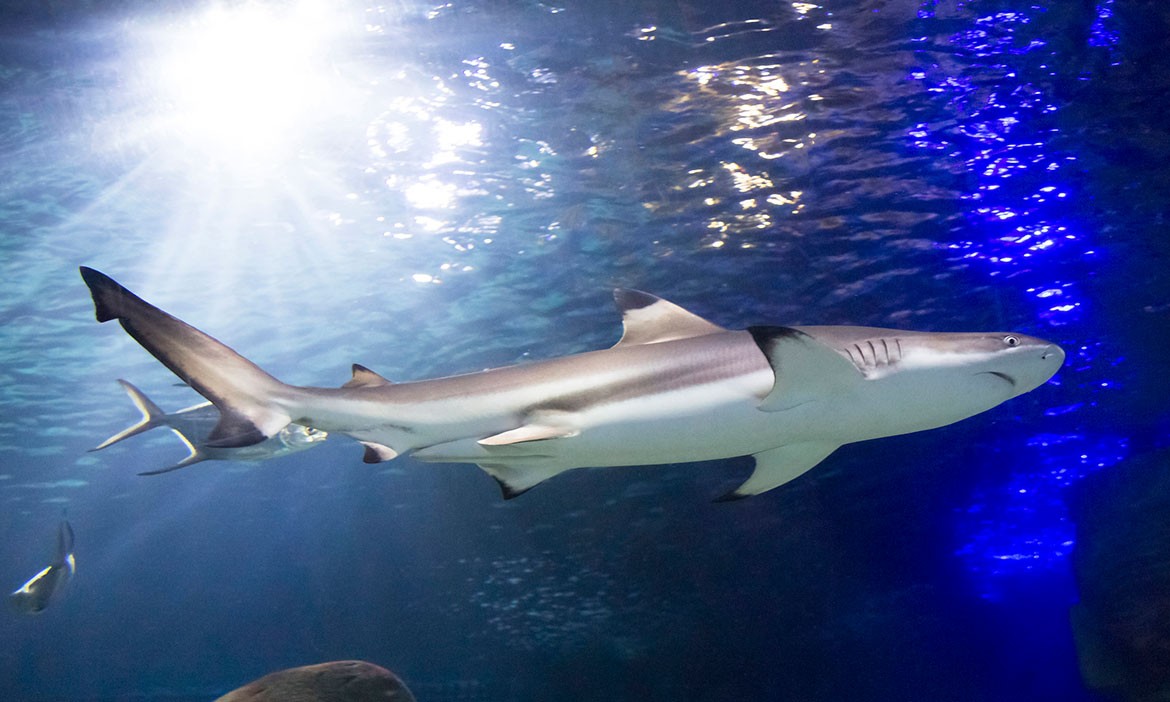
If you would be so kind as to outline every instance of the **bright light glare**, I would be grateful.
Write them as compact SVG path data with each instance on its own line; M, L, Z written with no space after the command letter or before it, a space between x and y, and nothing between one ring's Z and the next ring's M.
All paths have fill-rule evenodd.
M477 147L482 146L481 136L482 132L482 126L476 122L460 123L451 122L443 119L435 119L434 124L434 131L438 152L428 165L433 166L458 160L456 149L471 146Z
M328 3L304 3L277 8L256 4L216 7L181 28L172 27L161 34L154 79L163 101L172 112L171 125L184 136L231 150L243 149L249 152L293 145L308 122L336 99L326 52L332 32Z
M403 192L408 202L419 209L447 209L453 206L457 195L455 186L441 182L432 177L427 177L405 188Z

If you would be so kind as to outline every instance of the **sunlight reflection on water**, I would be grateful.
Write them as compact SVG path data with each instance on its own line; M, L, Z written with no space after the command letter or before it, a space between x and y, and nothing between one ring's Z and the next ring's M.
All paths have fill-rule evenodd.
M295 47L238 38L238 50L155 65L132 50L203 52L196 18L168 18L165 46L151 44L151 27L130 25L126 53L72 79L29 77L28 92L87 107L59 124L0 125L26 147L4 164L7 223L38 244L3 241L9 272L0 283L11 312L1 351L4 398L22 409L0 421L10 453L22 456L2 488L29 515L41 499L65 499L82 508L102 490L115 490L119 500L173 506L160 520L175 529L217 491L245 486L273 504L269 478L213 469L198 490L126 483L142 452L73 458L122 422L110 413L125 402L111 380L125 375L165 389L172 379L110 326L97 327L74 267L98 264L153 301L221 337L287 381L339 385L352 361L368 362L397 380L424 377L605 346L621 332L606 289L627 284L669 296L730 327L756 323L856 323L946 330L1026 324L1041 334L1074 334L1093 319L1083 260L1094 261L1095 239L1077 221L1076 153L1051 146L1061 135L1051 121L1061 108L1033 65L1047 50L1027 12L934 16L936 3L922 3L915 36L890 38L900 20L835 12L833 3L777 5L773 16L733 17L698 6L689 17L632 18L601 26L576 8L536 3L495 9L450 4L355 7L318 41L286 26ZM996 577L1061 567L1072 543L1061 491L1077 477L1120 460L1129 447L1124 438L1067 428L1110 391L1111 350L1101 343L1069 342L1070 364L1057 384L998 411L987 438L962 466L982 475L956 509L956 559L992 593ZM486 584L468 583L471 609L493 617L479 638L524 650L585 645L598 628L631 612L651 618L653 606L553 586L563 573L542 563L541 592L525 594L526 565L503 557L475 562ZM383 475L399 510L436 497L408 493L429 479L408 464ZM354 498L323 470L299 475L338 504ZM402 530L409 535L450 514L449 505L433 506ZM127 562L153 532L126 539L111 558ZM535 609L532 622L510 620L512 602ZM743 514L779 521L773 501ZM327 454L342 467L359 459L340 450ZM641 526L675 524L656 511ZM919 456L922 471L953 469ZM770 584L749 582L747 592L771 594ZM768 524L777 540L793 524ZM193 44L168 41L188 30ZM610 587L599 577L581 591ZM997 431L1016 422L1029 432Z

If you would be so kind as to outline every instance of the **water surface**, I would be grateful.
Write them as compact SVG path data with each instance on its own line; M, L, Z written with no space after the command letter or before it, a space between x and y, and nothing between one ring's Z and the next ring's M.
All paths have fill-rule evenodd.
M1169 72L1153 38L1167 16L1140 3L822 1L818 3L450 2L211 11L194 3L14 8L0 44L0 571L14 589L44 565L63 508L77 532L78 576L70 593L38 619L9 618L0 631L0 691L19 700L208 699L278 667L360 657L396 670L423 700L1095 700L1079 673L1067 611L1078 596L1069 559L1076 545L1068 491L1084 477L1165 443L1167 375L1159 371L1168 313L1164 93ZM198 400L115 326L96 323L76 266L95 266L294 384L341 385L355 361L397 380L423 378L604 347L620 336L609 290L628 286L660 294L720 324L854 324L942 331L1012 329L1062 343L1070 360L1050 385L955 427L846 447L804 478L753 500L710 504L751 470L749 461L569 472L508 503L488 477L470 465L362 464L360 447L343 441L258 466L211 463L152 479L135 476L183 457L178 440L161 432L90 455L86 450L137 418L114 379L128 379L169 410Z

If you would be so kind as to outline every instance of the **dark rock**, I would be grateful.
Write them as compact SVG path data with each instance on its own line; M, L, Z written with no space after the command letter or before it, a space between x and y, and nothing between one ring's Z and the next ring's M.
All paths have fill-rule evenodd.
M415 702L415 698L400 679L388 670L364 661L335 661L278 671L264 676L219 698L214 702Z
M1071 617L1083 677L1088 687L1112 699L1128 702L1170 702L1170 451L1163 450L1130 460L1088 477L1079 483L1073 513L1078 526L1074 565L1081 601L1072 608Z

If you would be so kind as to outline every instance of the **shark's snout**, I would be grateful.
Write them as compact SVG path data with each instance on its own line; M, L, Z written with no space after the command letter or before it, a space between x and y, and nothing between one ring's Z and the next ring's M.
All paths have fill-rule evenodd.
M1063 365L1066 355L1064 350L1058 345L1050 343L1045 343L1038 349L1039 354L1030 357L1038 360L1026 363L1020 369L1020 376L1016 379L1020 381L1019 392L1026 392L1042 385L1054 376Z

